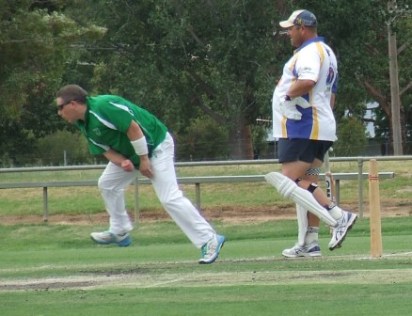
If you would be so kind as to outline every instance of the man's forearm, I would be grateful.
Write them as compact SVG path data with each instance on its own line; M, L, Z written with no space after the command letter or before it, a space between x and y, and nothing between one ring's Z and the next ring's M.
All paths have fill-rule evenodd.
M287 93L287 94L291 99L299 97L308 93L313 87L317 83L311 80L297 80L289 89Z
M121 166L122 162L127 159L127 158L122 155L111 149L110 149L104 153L105 158L111 162L117 165L117 166Z

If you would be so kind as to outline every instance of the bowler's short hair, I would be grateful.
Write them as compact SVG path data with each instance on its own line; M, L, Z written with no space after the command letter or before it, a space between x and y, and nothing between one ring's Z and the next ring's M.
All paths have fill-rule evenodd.
M72 84L63 87L57 92L56 96L57 98L61 98L64 102L77 101L80 103L86 103L86 98L88 94L87 91L78 85Z

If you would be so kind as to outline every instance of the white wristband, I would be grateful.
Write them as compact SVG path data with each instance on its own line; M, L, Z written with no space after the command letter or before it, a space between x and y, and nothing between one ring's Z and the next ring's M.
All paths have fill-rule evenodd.
M132 145L137 155L141 156L143 155L147 155L148 153L148 149L146 140L145 136L144 136L140 138L131 142Z

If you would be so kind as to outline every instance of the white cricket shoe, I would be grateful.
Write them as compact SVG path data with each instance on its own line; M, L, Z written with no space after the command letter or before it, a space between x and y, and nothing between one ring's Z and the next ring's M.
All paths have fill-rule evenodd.
M208 242L203 245L201 249L201 258L199 259L199 263L202 264L208 264L212 263L217 259L221 249L223 246L225 242L225 237L220 235L215 235L215 236L211 238Z
M315 241L307 245L301 246L297 244L291 248L285 249L282 251L282 255L287 258L309 257L318 257L322 256L319 244L317 241Z
M131 243L131 238L129 234L129 233L120 234L116 234L112 233L109 231L104 231L102 232L92 232L90 236L93 241L99 244L110 244L114 243L118 245L120 247L126 247L130 245Z
M336 248L340 247L346 236L348 231L352 228L355 223L357 219L357 215L353 213L345 211L343 211L343 215L342 218L337 221L337 226L333 228L331 241L329 243L329 248L331 251L335 249Z

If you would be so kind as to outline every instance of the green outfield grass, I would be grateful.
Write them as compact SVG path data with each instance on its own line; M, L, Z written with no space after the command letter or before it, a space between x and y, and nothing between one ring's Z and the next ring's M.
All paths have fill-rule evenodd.
M342 248L331 252L327 250L328 232L326 227L321 227L323 258L284 260L280 254L282 249L294 243L296 232L296 222L291 220L258 222L245 224L214 222L216 229L227 236L228 240L218 261L211 265L198 265L199 253L171 221L143 223L132 233L134 243L128 248L94 245L88 236L92 230L105 228L99 224L72 225L68 224L34 224L0 225L2 240L0 244L0 295L1 315L220 315L409 315L412 305L410 298L412 291L412 231L412 217L383 218L382 224L384 256L379 259L371 259L369 253L369 223L367 219L360 219L346 240Z
M269 207L273 205L284 206L292 206L291 201L283 199L272 186L263 183L213 184L201 184L201 199L203 208L215 209L243 207ZM105 211L98 189L94 187L74 187L72 188L49 188L49 204L50 214L66 214L70 215L81 214L97 214ZM380 181L381 200L384 205L403 206L412 206L412 161L383 161L378 163L379 171L390 171L395 172L395 178ZM20 216L31 215L43 216L43 193L41 188L33 189L8 189L0 190L0 215L16 215ZM278 171L280 166L276 165L256 165L181 167L177 169L177 175L182 176L238 175L257 174L265 174L271 171ZM1 182L7 182L68 180L97 180L102 170L84 170L84 171L5 173L1 175ZM163 212L151 186L146 185L139 187L139 204L142 212L153 211ZM358 192L358 181L341 181L340 202L357 206ZM357 172L358 168L357 162L335 162L330 164L333 172ZM182 189L191 200L195 200L195 185L183 185ZM127 205L130 209L134 207L134 188L130 187L127 191ZM368 204L368 182L364 180L364 203ZM365 161L363 171L368 172L368 163Z
M96 187L49 189L49 201L50 215L62 215L65 220L42 223L43 206L41 189L0 190L0 315L10 316L19 315L99 315L288 315L409 315L412 308L412 216L387 217L386 207L382 207L383 258L370 258L369 222L367 218L359 219L341 249L330 252L327 248L329 231L327 227L321 226L322 258L288 260L281 257L281 250L293 245L296 238L296 222L292 220L277 220L238 222L212 220L217 230L229 238L218 261L210 266L197 264L200 253L170 220L140 221L132 234L133 244L127 248L94 245L89 238L90 231L106 229L106 219L97 220L94 214L104 214L103 203ZM224 184L202 185L202 208L221 210L223 218L226 207L241 211L244 207L264 209L271 206L287 207L293 204L278 195L272 187L264 183ZM380 181L381 203L386 206L399 206L411 212L412 198L412 161L398 162L379 162L379 171L395 171L395 179ZM179 168L177 173L182 176L238 174L262 174L279 169L278 165L240 166ZM2 181L27 181L97 179L101 171L78 171L74 172L2 174ZM142 212L163 212L150 186L139 187ZM357 181L341 182L341 202L357 205ZM357 163L332 163L332 170L339 172L357 172ZM183 186L186 195L193 200L195 192L193 186ZM128 208L133 208L133 188L127 191ZM83 215L87 220L70 223L70 216ZM368 185L366 180L364 184L366 206ZM9 217L20 217L16 225ZM34 219L24 220L34 214Z

